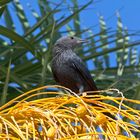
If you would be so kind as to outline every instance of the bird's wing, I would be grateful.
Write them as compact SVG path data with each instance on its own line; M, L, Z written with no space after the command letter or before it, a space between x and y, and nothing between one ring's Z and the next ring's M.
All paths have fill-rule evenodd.
M57 83L59 83L59 81L55 72L53 68L52 69L52 73L54 78Z
M72 67L76 70L85 81L86 83L87 81L87 83L91 89L96 91L97 90L98 90L95 83L94 82L89 71L83 63L79 60L77 61L71 60Z

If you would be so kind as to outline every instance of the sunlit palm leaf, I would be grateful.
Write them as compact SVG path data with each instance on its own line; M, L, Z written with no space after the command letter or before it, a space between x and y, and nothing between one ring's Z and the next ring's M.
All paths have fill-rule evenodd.
M103 45L102 50L103 48L103 51L108 49L109 48L108 44L108 40L107 29L106 24L103 18L103 16L100 16L100 21L99 19L100 24L101 36L100 34L101 45ZM104 57L104 62L105 60L104 64L105 62L105 67L109 67L110 66L109 61L109 56L107 53Z
M96 80L98 88L105 89L111 87L117 87L125 91L130 91L130 88L134 92L139 83L139 74L140 65L138 59L139 53L137 52L137 48L140 44L140 40L131 40L131 37L136 36L135 32L131 33L125 28L123 28L120 16L118 16L118 24L117 31L111 29L106 27L106 24L102 17L100 19L100 32L93 34L93 30L88 28L86 29L82 29L80 18L80 13L92 3L92 0L81 6L80 7L78 1L71 0L72 7L68 7L70 6L65 2L66 9L69 9L68 14L64 15L62 13L60 17L55 16L64 11L60 1L54 3L50 1L40 0L38 2L41 17L37 9L33 8L31 4L27 4L33 18L37 22L32 26L26 12L22 7L23 7L22 3L18 0L14 0L16 1L11 2L12 6L14 5L15 15L19 22L21 23L22 27L18 27L22 30L24 34L18 33L17 27L15 28L16 24L14 18L16 17L11 17L10 6L4 7L4 9L0 9L0 14L4 16L5 26L6 27L0 26L0 33L3 37L0 37L0 73L3 73L0 77L0 89L2 93L2 91L7 74L7 67L9 63L9 59L11 56L12 61L9 79L9 82L17 84L19 86L12 85L8 85L8 100L14 96L9 94L13 92L13 91L17 94L27 89L47 84L54 84L50 68L51 60L51 50L53 45L56 40L64 34L75 35L80 37L84 37L89 40L89 43L84 46L77 48L76 52L85 61L90 61L94 68L91 72L92 76L96 75ZM114 67L111 66L112 61L110 57L111 52L118 56L116 62L118 62L118 65ZM3 6L9 2L8 0L0 1Z

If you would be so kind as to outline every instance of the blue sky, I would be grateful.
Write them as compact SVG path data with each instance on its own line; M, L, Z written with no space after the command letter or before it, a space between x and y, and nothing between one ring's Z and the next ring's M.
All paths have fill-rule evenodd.
M122 16L122 21L124 25L128 27L128 29L133 30L140 30L140 15L139 17L140 9L140 0L102 0L94 4L93 7L92 5L93 9L88 10L84 12L83 13L82 18L83 18L82 20L87 22L89 20L88 26L89 25L98 24L98 16L99 14L104 16L106 22L109 27L113 27L113 29L116 25L116 19L115 15L116 11L119 11L121 18ZM83 15L86 14L86 16Z

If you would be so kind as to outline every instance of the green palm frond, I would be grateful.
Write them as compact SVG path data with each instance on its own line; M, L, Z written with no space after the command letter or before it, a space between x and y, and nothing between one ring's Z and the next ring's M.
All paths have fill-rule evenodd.
M138 87L140 79L139 75L140 65L138 48L140 44L140 40L130 38L134 38L138 35L134 32L130 32L126 27L124 27L119 14L117 16L118 19L117 24L117 29L108 28L103 16L100 16L99 23L100 31L95 34L93 29L88 27L83 29L83 27L81 24L81 18L80 14L89 6L93 3L93 0L88 1L85 5L79 5L78 1L70 0L72 7L70 7L69 3L65 2L64 3L68 13L64 14L64 8L61 2L54 2L42 0L38 0L38 10L30 2L27 6L29 12L30 10L30 17L27 16L27 11L23 7L22 1L18 0L13 1L7 0L0 0L0 15L3 18L5 25L0 25L0 92L2 93L5 85L4 84L7 78L7 73L9 69L8 66L11 58L10 72L8 78L7 91L6 96L8 100L19 94L20 94L24 91L47 84L53 84L55 83L52 77L50 65L52 56L51 55L51 50L54 43L58 38L65 34L71 35L75 35L80 37L84 37L89 40L89 43L84 46L77 48L76 52L85 62L89 61L93 66L91 72L92 76L96 75L96 80L97 84L100 89L106 89L110 87L116 87L123 91L127 96L132 98L131 92L133 93L137 92ZM31 16L35 20L34 24L30 22L30 20ZM15 19L16 18L21 26L17 26ZM14 9L14 13L11 13L10 6ZM112 55L116 56L116 60L112 60ZM112 67L112 63L116 63L116 65ZM15 95L11 95L14 91Z

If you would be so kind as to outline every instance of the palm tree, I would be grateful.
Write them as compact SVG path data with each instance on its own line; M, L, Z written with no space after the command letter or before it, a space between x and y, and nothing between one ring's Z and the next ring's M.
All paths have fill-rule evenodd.
M87 7L93 4L93 0L89 0L86 4L80 5L77 0L55 2L44 0L34 1L38 5L31 4L27 4L26 8L22 8L26 5L19 0L0 0L0 23L3 23L0 26L0 94L0 128L1 132L0 137L8 139L36 139L73 138L81 137L82 139L93 138L102 138L112 139L116 138L125 139L129 137L134 138L139 137L139 115L140 113L136 105L140 104L138 100L125 99L124 97L137 99L140 98L140 74L139 76L140 60L138 49L140 44L140 40L132 40L131 38L139 35L139 33L130 31L126 28L123 28L120 15L117 12L117 29L111 29L106 26L103 16L99 16L99 22L100 32L93 34L93 29L89 27L83 29L80 23L80 13L84 11ZM47 86L51 89L46 93L46 87L41 87L45 85L54 85L55 81L53 80L50 66L52 57L51 54L52 47L55 41L64 34L73 35L84 37L89 40L89 44L87 44L83 47L77 48L77 52L89 67L90 64L91 74L95 77L98 87L104 91L108 89L106 94L113 91L119 92L116 94L110 96L123 96L121 97L111 97L103 95L95 95L99 97L93 100L81 97L79 98L69 95L62 96L62 92L56 92L52 91L52 88L57 86ZM49 98L31 99L34 97L45 95L51 95L51 99ZM113 119L105 115L105 113L110 113L118 119ZM114 60L115 66L112 65L112 57L117 56ZM52 97L55 93L56 96L60 94L60 98ZM100 106L92 106L93 101ZM64 9L67 9L67 13L63 15ZM111 101L112 105L107 103L106 100ZM99 102L100 97L105 102ZM103 134L99 133L99 129L102 130ZM131 119L134 123L129 123ZM125 100L125 103L120 101ZM123 117L122 120L119 115Z

